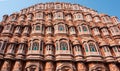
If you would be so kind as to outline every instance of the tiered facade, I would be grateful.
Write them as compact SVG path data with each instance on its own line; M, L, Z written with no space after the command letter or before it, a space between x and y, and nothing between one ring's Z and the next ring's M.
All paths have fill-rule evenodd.
M100 14L96 11L92 9L81 6L77 4L55 2L53 3L44 3L37 4L27 8L21 10L20 12L11 14L10 16L6 15L4 15L2 20L0 23L0 71L120 71L120 23L117 17L112 17L105 14Z

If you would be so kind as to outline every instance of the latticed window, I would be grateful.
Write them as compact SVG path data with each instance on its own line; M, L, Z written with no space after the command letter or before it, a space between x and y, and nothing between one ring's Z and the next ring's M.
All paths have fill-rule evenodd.
M58 28L59 31L64 31L64 26L63 25L59 25Z
M90 43L89 46L91 52L96 52L96 49L94 44L92 43Z
M76 46L75 47L76 51L81 51L81 47L78 45Z
M113 47L114 52L119 52L118 47Z
M105 52L109 52L109 48L107 47L103 47Z
M36 27L36 30L40 30L40 26L38 24Z
M83 18L82 14L75 14L74 18L77 20L83 20Z
M80 46L76 46L78 47L78 51L81 51L81 47Z
M61 50L68 50L68 46L66 42L61 42L60 45Z
M23 49L23 45L21 43L19 46L19 50L22 50Z
M85 51L88 52L88 47L86 43L84 46L85 47Z
M46 46L48 51L52 51L53 50L52 45L48 45Z
M83 31L87 32L85 31L87 31L87 27L86 26L82 26Z
M33 42L33 45L32 50L38 50L39 46L39 43L37 42Z

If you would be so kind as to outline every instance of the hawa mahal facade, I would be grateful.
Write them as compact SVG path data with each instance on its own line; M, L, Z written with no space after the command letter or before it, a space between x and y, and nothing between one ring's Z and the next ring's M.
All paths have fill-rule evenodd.
M89 8L76 4L57 2L51 2L49 3L40 3L23 9L19 12L16 12L8 16L9 15L4 15L2 20L0 23L0 71L120 71L120 22L117 17L113 16L110 16L106 14L100 14L96 11L90 8Z

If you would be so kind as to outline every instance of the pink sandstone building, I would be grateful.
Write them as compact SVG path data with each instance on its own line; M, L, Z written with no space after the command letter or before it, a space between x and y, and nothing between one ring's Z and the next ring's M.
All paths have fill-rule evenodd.
M51 2L49 3L40 3L21 10L20 12L14 13L8 16L9 15L4 15L2 20L0 23L0 71L120 71L120 22L117 17L104 14L100 14L96 11L92 9L76 4L65 3L59 2Z

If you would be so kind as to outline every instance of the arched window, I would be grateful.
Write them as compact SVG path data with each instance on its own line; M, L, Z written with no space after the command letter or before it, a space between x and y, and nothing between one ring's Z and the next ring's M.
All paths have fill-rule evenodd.
M38 50L39 46L39 43L37 42L33 42L33 45L32 50Z
M94 44L92 43L90 43L89 46L91 52L96 52L96 49Z
M85 51L88 52L88 47L86 43L84 46L85 47Z
M36 30L40 30L40 26L38 24L36 27Z
M64 31L64 26L63 25L59 25L58 28L59 31Z
M60 49L63 50L68 50L68 46L66 42L61 42L60 45Z
M82 26L83 31L87 32L85 31L87 31L87 27L86 26Z

